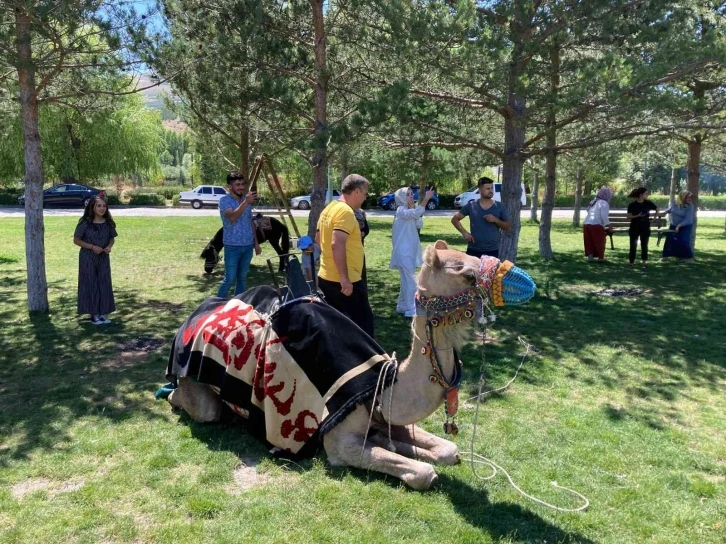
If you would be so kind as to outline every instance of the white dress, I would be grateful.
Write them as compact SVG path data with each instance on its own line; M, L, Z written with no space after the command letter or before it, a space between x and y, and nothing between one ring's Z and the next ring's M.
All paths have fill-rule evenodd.
M416 288L415 269L423 263L421 246L418 231L423 225L422 217L425 210L421 205L411 209L399 205L393 224L392 235L393 248L389 268L399 270L401 285L397 306L397 311L404 314L408 317L415 315L415 298Z

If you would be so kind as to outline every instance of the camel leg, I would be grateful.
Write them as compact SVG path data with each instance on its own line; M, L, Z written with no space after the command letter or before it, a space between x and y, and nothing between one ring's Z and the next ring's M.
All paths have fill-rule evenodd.
M177 388L169 395L168 399L172 406L176 408L181 408L188 413L191 418L198 422L215 422L219 421L222 409L222 403L218 396L208 385L199 383L189 378L181 377Z
M388 451L369 442L363 448L363 442L368 421L368 414L363 406L359 406L356 410L341 423L324 436L324 445L330 463L334 466L349 466L381 472L398 478L415 490L425 490L430 488L437 479L436 471L430 464L408 458L402 455Z
M459 464L459 453L457 445L451 441L441 438L414 425L408 426L392 426L391 431L391 438L397 442L409 445L414 453L413 456L435 464L454 465ZM387 428L385 431L387 441Z
M396 452L409 458L415 459L434 464L454 465L459 463L458 448L454 443L431 434L417 427L413 431L411 426L392 426L390 442L394 445ZM374 444L387 448L389 443L388 429L380 426L375 434L369 435L369 440Z

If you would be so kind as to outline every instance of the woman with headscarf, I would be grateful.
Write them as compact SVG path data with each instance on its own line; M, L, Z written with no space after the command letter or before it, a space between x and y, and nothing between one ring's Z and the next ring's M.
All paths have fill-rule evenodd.
M680 203L678 206L672 198L669 208L664 213L670 213L670 230L674 230L675 233L668 235L663 250L663 260L672 257L677 257L683 259L687 262L693 261L694 254L691 245L691 238L693 226L695 218L695 207L693 203L693 195L690 191L686 191L679 195Z
M390 263L390 269L398 269L401 284L396 311L404 314L407 318L416 316L415 301L416 286L415 269L422 264L422 250L417 229L423 226L422 218L427 203L433 195L433 190L427 190L423 199L416 205L414 204L413 191L410 187L405 187L395 191L395 200L397 208L393 224L392 236L393 248Z
M613 194L610 188L603 186L597 193L596 197L589 203L583 229L584 246L585 254L590 262L597 259L598 262L605 262L604 256L606 241L606 232L610 230L609 211L609 202Z

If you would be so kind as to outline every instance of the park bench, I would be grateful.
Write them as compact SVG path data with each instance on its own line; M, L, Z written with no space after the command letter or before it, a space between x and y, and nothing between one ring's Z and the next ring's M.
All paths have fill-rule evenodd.
M611 231L607 232L610 239L611 249L614 251L613 234L628 233L630 226L630 221L627 217L627 210L610 210L609 216ZM668 225L665 217L657 217L650 216L650 225L656 229L651 232L657 235L657 245L659 246L662 237L676 232L667 228Z

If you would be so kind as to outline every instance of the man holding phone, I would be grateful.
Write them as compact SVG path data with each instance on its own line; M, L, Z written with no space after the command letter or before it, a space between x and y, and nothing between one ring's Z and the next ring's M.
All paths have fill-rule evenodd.
M225 276L216 296L226 298L232 285L236 283L234 293L236 295L246 291L246 281L254 251L257 256L261 253L261 249L256 239L252 216L252 205L257 197L256 192L248 192L248 182L240 172L232 171L227 174L228 193L219 200L219 210L223 225L223 235Z
M506 209L502 204L493 200L494 190L494 181L487 177L481 177L477 183L480 196L479 200L470 201L455 214L451 221L454 227L461 233L463 238L468 242L466 254L478 257L486 255L498 258L499 252L500 230L510 231L511 227L510 218ZM470 233L461 224L461 220L468 215L470 220Z

